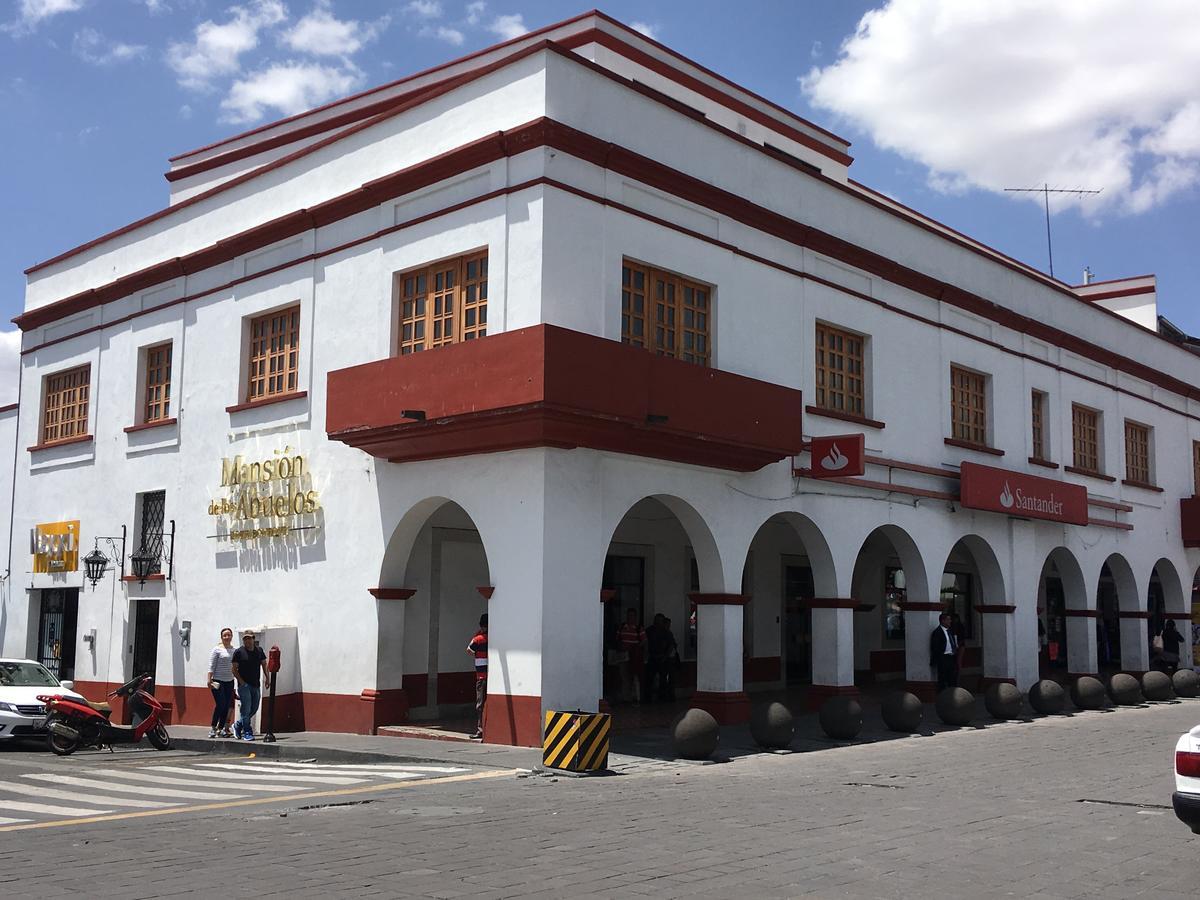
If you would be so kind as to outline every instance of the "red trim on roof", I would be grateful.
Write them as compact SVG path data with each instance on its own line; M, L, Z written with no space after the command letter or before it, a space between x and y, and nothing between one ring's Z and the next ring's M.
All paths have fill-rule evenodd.
M1153 284L1125 289L1091 293L1080 293L1079 297L1084 300L1091 302L1101 300L1146 294L1152 294L1156 292L1156 288Z
M11 404L0 406L0 414L2 414L15 410L19 409L19 403L11 403Z
M1156 276L1153 273L1149 274L1138 275L1100 281L1093 281L1087 284L1073 285L1077 289L1083 289L1105 284L1112 284L1133 281L1148 278L1153 278Z

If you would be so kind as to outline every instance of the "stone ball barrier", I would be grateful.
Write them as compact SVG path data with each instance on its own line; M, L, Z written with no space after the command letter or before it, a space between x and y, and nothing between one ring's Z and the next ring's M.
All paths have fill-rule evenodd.
M911 733L916 732L920 726L923 716L923 705L918 697L911 693L903 691L896 691L885 697L881 705L881 712L885 725L892 731Z
M820 726L829 737L838 740L853 740L862 729L862 709L860 703L852 697L835 697L828 698L821 706L819 712Z
M974 716L975 708L975 699L972 693L960 687L949 687L942 690L937 696L935 702L935 710L938 716L945 724L953 726L964 726L969 725Z
M1136 677L1125 673L1118 673L1110 678L1108 688L1108 695L1115 705L1136 705L1142 701L1141 687Z
M680 758L692 760L704 760L710 758L717 747L719 740L719 727L715 718L709 712L691 707L676 717L671 725L671 733L676 756Z
M752 737L758 745L766 749L788 749L794 737L794 717L791 712L783 703L771 702L755 706L751 711L750 728Z
M1141 680L1141 688L1143 696L1149 701L1162 701L1171 699L1173 693L1171 677L1160 671L1153 670L1145 673Z
M1064 710L1066 701L1066 692L1062 686L1056 682L1049 680L1041 680L1032 687L1027 695L1031 707L1040 714L1047 715L1059 714Z
M1193 698L1200 694L1200 676L1193 669L1178 669L1172 677L1173 690L1177 696L1183 698Z
M990 715L999 720L1012 720L1020 717L1022 710L1022 694L1016 686L1006 682L992 684L986 690L984 696L985 707Z
M1105 708L1107 704L1107 696L1104 686L1098 679L1091 676L1079 676L1070 688L1070 696L1073 704L1080 710L1097 710Z

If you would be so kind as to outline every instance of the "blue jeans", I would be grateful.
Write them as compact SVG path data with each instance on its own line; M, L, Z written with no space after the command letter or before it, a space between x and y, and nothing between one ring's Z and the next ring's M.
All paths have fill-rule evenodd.
M253 684L244 683L238 686L239 701L241 705L239 719L244 732L252 732L252 726L251 721L253 716L258 710L261 698L261 686Z

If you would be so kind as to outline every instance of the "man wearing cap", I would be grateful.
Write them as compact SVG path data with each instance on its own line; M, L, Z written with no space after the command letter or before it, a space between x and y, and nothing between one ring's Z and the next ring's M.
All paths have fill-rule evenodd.
M235 725L235 731L237 738L247 741L254 741L252 718L257 711L261 700L261 675L265 666L266 658L261 648L257 646L255 633L249 629L242 633L242 645L232 654L232 671L236 681L240 706L240 716Z

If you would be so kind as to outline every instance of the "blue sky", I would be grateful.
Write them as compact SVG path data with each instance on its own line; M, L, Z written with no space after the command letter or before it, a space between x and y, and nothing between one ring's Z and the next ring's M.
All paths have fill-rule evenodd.
M1193 303L1200 165L1200 7L1191 0L1140 0L1136 17L1125 0L990 0L854 2L843 0L640 2L613 1L601 8L691 58L853 141L852 177L1021 260L1046 269L1046 237L1040 204L1002 192L1002 187L1041 185L1103 189L1083 204L1068 196L1052 202L1055 275L1076 284L1086 264L1100 280L1156 272L1161 312L1192 333L1200 333L1200 309ZM0 321L6 322L23 308L24 268L166 205L166 158L339 95L390 80L586 10L586 5L533 0L0 0L0 111L7 137L0 144L0 192L6 212L0 249ZM12 336L0 333L0 403L12 378Z

